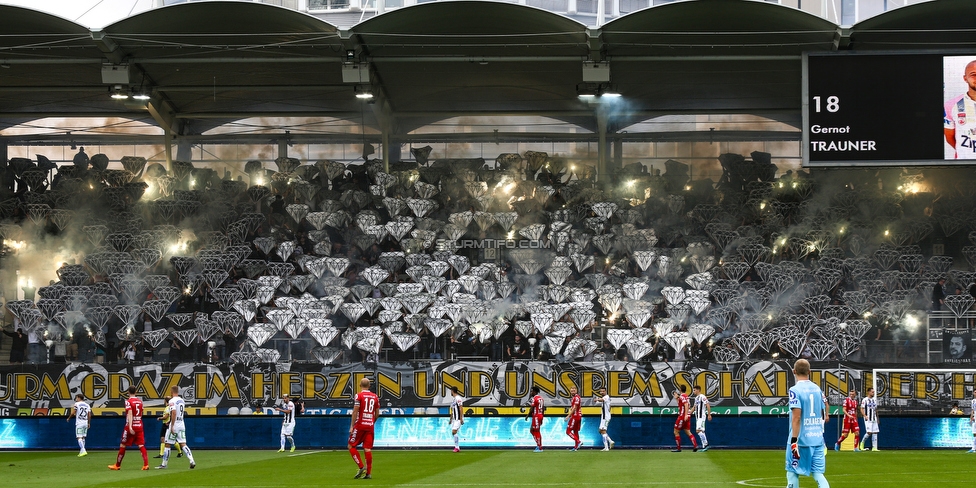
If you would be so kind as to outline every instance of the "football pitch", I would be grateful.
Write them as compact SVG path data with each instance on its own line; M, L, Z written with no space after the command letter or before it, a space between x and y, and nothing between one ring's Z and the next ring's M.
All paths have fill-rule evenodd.
M139 451L128 451L121 471L109 471L106 466L115 462L115 452L93 451L85 458L77 458L75 452L0 452L0 478L4 487L55 486L61 488L89 486L234 487L328 486L332 487L387 486L435 488L518 487L711 487L785 487L783 451L711 450L705 453L674 453L664 450L565 451L552 449L539 454L526 450L465 450L461 452L422 450L374 450L373 480L354 480L356 468L347 451L301 451L281 453L273 451L195 451L197 468L189 471L186 459L173 457L167 470L142 471ZM888 487L969 485L976 474L976 455L960 450L926 451L828 452L827 477L832 487L884 486ZM801 478L801 487L816 487L813 479ZM151 467L159 464L157 459L150 459Z

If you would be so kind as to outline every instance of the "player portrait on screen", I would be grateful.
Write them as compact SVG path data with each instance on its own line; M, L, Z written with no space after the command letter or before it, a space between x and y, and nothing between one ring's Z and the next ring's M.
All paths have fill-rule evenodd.
M945 159L976 159L976 56L947 56L943 58L944 72L944 135L946 143Z
M968 363L972 361L973 353L972 355L971 334L968 332L952 332L946 331L943 335L943 356L945 362L958 363Z

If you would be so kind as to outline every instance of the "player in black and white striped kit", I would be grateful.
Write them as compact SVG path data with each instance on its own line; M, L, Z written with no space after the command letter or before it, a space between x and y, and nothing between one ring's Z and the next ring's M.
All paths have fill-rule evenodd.
M878 441L879 423L877 413L877 400L875 396L874 388L868 388L866 392L866 396L862 399L860 407L865 426L865 434L861 440L860 451L866 451L864 446L868 437L871 437L871 451L878 451Z
M695 386L693 390L695 397L695 405L696 431L702 442L701 452L707 451L710 447L705 432L706 418L709 422L712 418L710 403L706 395L703 395L701 386Z
M601 403L601 418L599 430L602 437L604 446L603 451L608 451L613 448L615 442L608 436L608 428L611 417L611 399L604 387L599 390L599 396L595 398L596 402Z
M293 437L295 426L295 405L290 399L288 394L282 396L282 407L275 407L275 411L279 412L284 414L283 419L280 438L280 448L278 452L285 452L286 445L286 441L290 441L291 445L290 451L294 452L296 448L296 444Z
M459 452L459 428L464 424L463 407L463 397L460 395L457 387L451 387L452 398L450 408L450 420L454 445L453 452Z

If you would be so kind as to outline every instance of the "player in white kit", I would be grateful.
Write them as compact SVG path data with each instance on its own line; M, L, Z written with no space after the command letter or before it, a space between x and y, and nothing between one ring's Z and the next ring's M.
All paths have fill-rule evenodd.
M970 419L971 427L973 435L973 441L972 448L967 453L976 453L976 389L973 393L973 398L971 402L971 410Z
M878 442L879 422L877 414L877 400L875 396L874 388L868 388L866 392L866 396L862 399L860 407L865 426L865 433L861 440L860 450L864 451L867 438L871 436L871 451L878 451Z
M451 387L452 398L450 406L450 422L454 444L453 452L459 452L459 429L464 424L463 407L463 397L460 395L457 387Z
M80 393L75 395L75 402L72 407L71 413L68 417L68 422L74 416L76 420L75 427L75 433L80 449L78 457L83 457L88 454L85 447L85 443L87 435L91 422L91 408L84 400L84 396Z
M284 452L286 447L286 441L290 441L291 445L290 452L295 452L296 446L293 436L296 423L295 418L295 405L290 399L288 394L282 395L282 407L275 407L276 411L284 414L282 424L280 439L280 448L278 452Z
M601 388L599 391L599 396L595 398L596 402L601 403L602 409L599 430L602 437L604 446L603 451L608 451L613 448L615 442L608 436L608 428L611 417L611 400L605 388Z
M706 420L710 421L712 418L710 403L706 395L703 394L701 386L696 386L693 389L695 396L694 404L696 421L696 431L702 442L701 452L707 451L710 447L705 433Z
M190 449L186 443L186 432L184 420L185 410L186 409L185 402L180 396L180 391L178 386L172 386L171 391L172 397L169 402L170 414L169 426L167 431L166 444L161 465L155 469L166 469L170 455L171 449L174 445L178 443L182 451L190 462L189 467L191 469L195 468L195 463L194 458Z
M976 159L976 59L966 65L963 74L963 78L968 88L966 92L947 101L944 106L944 133L946 141L954 150L954 159Z

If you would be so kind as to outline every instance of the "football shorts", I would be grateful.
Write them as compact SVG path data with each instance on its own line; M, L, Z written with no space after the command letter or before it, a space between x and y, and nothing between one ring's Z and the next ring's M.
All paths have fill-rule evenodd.
M186 444L186 436L185 427L178 426L174 426L173 430L171 431L167 428L166 444L177 444L175 443Z
M367 429L354 429L349 436L348 444L351 446L357 446L362 443L364 449L373 449L374 433L373 429L365 430Z
M461 421L459 420L455 420L451 421L451 430L454 431L458 431L461 427Z
M292 423L283 423L281 433L286 436L292 436L295 428L296 423L294 422L290 422Z
M674 425L674 430L690 430L691 423L689 418L683 418L679 417L676 421Z
M855 418L845 416L843 426L843 432L859 431L860 429L857 419Z
M577 433L580 429L581 423L581 418L573 416L574 417L570 417L567 423L567 432L573 431Z
M608 430L609 421L610 423L610 418L603 418L601 417L600 425L599 426L599 430L604 431Z
M790 471L802 476L810 476L814 473L825 473L825 446L821 445L817 446L802 446L798 447L800 458L795 460L789 447L786 450L786 470Z
M533 416L531 422L531 426L530 430L532 431L536 431L540 430L543 422L544 417L542 416Z
M87 433L88 429L87 425L76 425L76 438L83 438L87 437Z
M121 439L121 445L126 446L130 446L135 445L140 446L145 445L143 428L140 426L134 428L135 433L130 433L128 429L124 427L123 432Z
M702 417L700 418L696 418L696 432L705 432L706 421L707 419L706 417Z
M879 431L878 422L874 421L865 421L865 432L870 434L871 433L878 433Z

